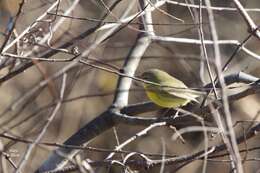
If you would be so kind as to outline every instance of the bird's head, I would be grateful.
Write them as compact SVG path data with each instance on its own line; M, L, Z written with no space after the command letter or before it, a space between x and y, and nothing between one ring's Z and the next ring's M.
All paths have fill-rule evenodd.
M151 69L147 71L146 70L143 74L142 72L141 78L145 80L158 83L159 82L165 78L165 74L167 76L169 75L165 72L158 69Z

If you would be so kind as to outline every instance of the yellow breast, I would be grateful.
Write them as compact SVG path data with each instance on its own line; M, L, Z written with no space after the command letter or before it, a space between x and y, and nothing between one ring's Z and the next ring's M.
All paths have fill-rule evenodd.
M151 90L153 89L147 89L150 87L145 86L146 90L146 93L150 100L156 104L162 107L173 108L174 108L186 105L190 100L185 99L178 97L175 96L165 92L156 90L156 91Z

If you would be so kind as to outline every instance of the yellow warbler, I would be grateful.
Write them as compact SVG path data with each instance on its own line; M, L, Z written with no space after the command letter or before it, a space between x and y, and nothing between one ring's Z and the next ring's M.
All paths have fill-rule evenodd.
M181 81L161 70L157 69L151 69L141 74L141 78L149 82L144 83L144 88L149 99L156 104L162 107L173 108L183 106L192 101L199 102L195 99L201 95L202 95L202 92L197 91L190 89Z

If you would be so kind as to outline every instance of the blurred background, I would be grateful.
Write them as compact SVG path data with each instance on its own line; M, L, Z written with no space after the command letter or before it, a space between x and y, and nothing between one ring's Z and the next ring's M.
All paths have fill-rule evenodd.
M54 8L41 20L36 19L43 14L57 1L51 0L26 0L19 15L12 34L6 45L10 43L28 28L29 29L22 39L4 52L20 56L26 55L31 50L31 56L39 57L67 42L74 42L71 46L65 48L70 51L84 52L106 29L94 32L79 39L71 39L96 26L104 14L108 12L108 7L115 2L111 0L100 1L88 0L82 0L77 4L71 0L65 0L59 1L58 8ZM23 70L12 77L6 78L9 74L27 65L29 60L1 57L0 72L1 83L0 88L0 122L1 132L21 138L33 140L39 133L53 110L55 101L60 91L62 76L49 81L45 87L39 87L40 82L50 77L70 62L43 62L33 61L32 66ZM85 124L104 111L112 102L117 81L117 75L84 65L78 65L67 72L67 82L64 97L68 101L63 103L58 113L41 141L61 143L74 133ZM140 75L144 71L151 68L157 68L162 69L180 79L189 86L199 88L210 82L206 67L201 60L200 45L159 41L154 41L148 48L139 65L136 75ZM166 3L153 11L153 23L156 35L182 38L199 39L198 32L198 23L194 21L192 9L184 5L192 2L179 0L172 3ZM127 146L124 150L161 154L165 148L166 155L183 155L202 150L204 146L203 139L199 134L190 134L185 137L186 143L182 144L181 140L173 141L171 137L174 131L167 127L152 129L148 134ZM134 44L139 31L139 21L138 17L92 51L90 56L105 64L95 62L99 65L118 70L123 66L125 58ZM248 35L247 26L240 14L234 10L214 10L218 35L220 40L235 40L242 42ZM234 122L240 120L258 120L257 116L260 106L258 93L230 103L230 108ZM20 0L0 0L0 42L2 47L18 12ZM224 74L232 74L242 71L255 76L260 77L260 61L240 50L235 56ZM117 23L122 15L130 8L128 16L136 14L140 9L137 1L124 0L120 2L105 18L102 25ZM10 155L12 160L17 164L27 148L28 144L4 138L0 138L2 150ZM32 172L43 162L54 148L43 146L37 146L30 158L25 172ZM99 147L109 149L114 149L117 143L113 128L91 141L88 146ZM121 125L115 128L120 144L144 128L140 126ZM246 172L259 172L259 151L255 150L241 156L248 159L256 158L252 160L243 162ZM137 103L148 100L140 83L134 81L130 95L129 104ZM241 2L246 9L256 9L248 12L256 24L260 22L260 2L256 0L245 0ZM213 160L207 161L207 172L230 172L229 162ZM235 50L237 46L233 44L221 45L221 59L224 64ZM202 170L202 161L198 160L179 170L180 173L189 172L196 173ZM244 45L256 54L260 53L260 41L253 37ZM82 158L89 158L95 160L105 159L107 153L87 151L82 154ZM212 6L219 7L235 7L231 0L212 0ZM210 40L209 27L207 13L203 10L203 25L205 39ZM241 148L259 147L259 135L241 145ZM9 161L2 156L1 169L10 172L14 170ZM60 50L52 56L47 58L62 59L70 57ZM70 8L74 8L69 15L75 18L67 18L53 15L54 13L63 14ZM249 127L250 123L240 123L236 128L238 133L242 133L244 128ZM109 170L103 168L101 172L122 172L120 168L114 167ZM161 116L163 111L147 113L141 116ZM207 46L209 59L213 60L213 50L211 46ZM165 167L165 172L170 172L174 170L174 166ZM41 42L49 32L48 44ZM62 24L55 30L54 26L62 19ZM212 139L209 144L219 143L221 141ZM155 168L148 172L158 172L160 168ZM229 158L222 157L218 160L224 160ZM160 1L148 1L155 4ZM198 0L193 3L198 4Z

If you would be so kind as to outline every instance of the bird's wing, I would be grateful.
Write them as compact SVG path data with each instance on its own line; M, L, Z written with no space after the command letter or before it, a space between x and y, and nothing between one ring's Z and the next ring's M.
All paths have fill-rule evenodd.
M199 104L199 102L196 98L200 96L191 92L193 92L193 90L186 89L182 89L182 91L180 90L179 92L173 91L175 92L169 92L170 94L175 96L178 97L193 101L198 102Z
M166 86L170 86L168 87L162 87L161 89L166 92L177 97L182 98L189 100L191 100L197 102L199 101L196 98L200 96L206 94L202 92L189 89L187 87L184 83L178 80L175 80L175 85L177 81L179 83L176 85L180 86L177 88L169 84L172 84L168 82L165 82L161 85Z

